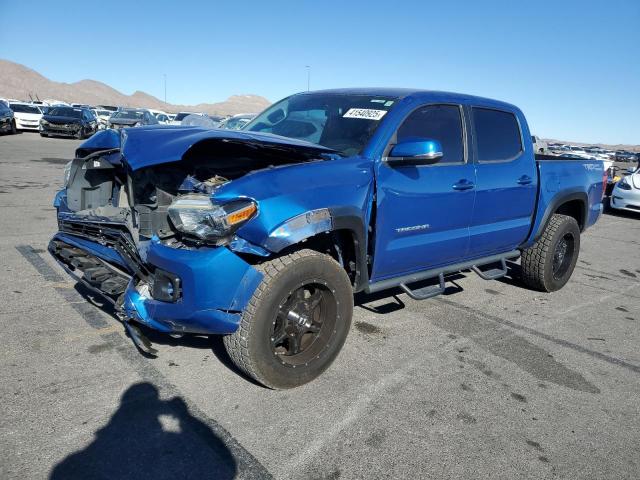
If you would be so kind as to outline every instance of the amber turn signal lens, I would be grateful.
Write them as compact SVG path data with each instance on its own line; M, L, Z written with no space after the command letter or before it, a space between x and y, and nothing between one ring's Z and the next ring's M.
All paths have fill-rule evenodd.
M255 204L251 204L247 206L227 215L227 221L229 225L234 225L248 219L256 212L257 208Z

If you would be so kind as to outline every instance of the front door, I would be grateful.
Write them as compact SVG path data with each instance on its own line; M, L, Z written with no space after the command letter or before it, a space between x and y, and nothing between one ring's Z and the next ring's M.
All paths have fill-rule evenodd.
M469 228L473 212L475 192L475 168L467 154L468 148L464 125L463 110L461 105L423 105L408 115L394 135L392 144L416 138L438 140L442 146L443 158L435 165L400 165L381 162L377 169L377 212L376 216L374 261L371 280L376 281L459 261L467 257L469 245Z

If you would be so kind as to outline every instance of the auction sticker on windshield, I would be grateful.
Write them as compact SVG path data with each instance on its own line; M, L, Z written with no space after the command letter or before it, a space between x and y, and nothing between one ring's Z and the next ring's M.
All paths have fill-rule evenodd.
M345 118L357 118L373 120L377 121L381 119L388 111L382 110L371 109L361 108L351 108L342 116Z

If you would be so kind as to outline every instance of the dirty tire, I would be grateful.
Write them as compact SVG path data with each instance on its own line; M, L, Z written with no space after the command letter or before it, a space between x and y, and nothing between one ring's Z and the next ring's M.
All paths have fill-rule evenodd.
M11 134L15 134L17 133L17 129L16 124L14 119L11 124Z
M224 337L225 348L236 366L258 382L272 389L285 389L299 386L314 379L327 369L336 358L344 343L350 328L353 310L353 293L350 281L345 271L332 257L312 250L305 249L267 261L254 267L264 275L243 313L238 330L233 334ZM288 298L303 285L317 285L323 289L323 300L330 308L323 303L313 308L320 308L322 315L316 314L315 318L325 318L309 347L298 356L286 357L276 354L273 342L276 322L283 322L281 314L283 304L288 304ZM295 363L301 355L307 355L299 364Z
M522 279L526 286L536 290L548 292L559 290L567 283L572 274L578 259L580 244L580 229L575 219L566 215L554 214L548 223L542 235L533 246L523 251L521 259ZM563 241L570 244L565 250L561 262L558 252L563 250L560 245Z

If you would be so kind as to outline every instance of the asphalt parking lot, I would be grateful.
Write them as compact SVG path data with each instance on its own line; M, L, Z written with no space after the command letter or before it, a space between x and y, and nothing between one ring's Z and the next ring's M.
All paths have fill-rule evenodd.
M623 479L640 478L640 215L605 214L583 237L579 262L571 282L561 291L546 295L519 287L516 266L512 278L487 283L471 273L457 276L443 297L417 303L403 294L359 298L351 334L335 365L317 380L298 389L276 392L257 386L233 370L219 339L158 337L160 354L155 360L139 355L111 311L73 283L46 253L46 245L57 226L51 199L61 183L63 167L79 142L24 133L0 138L0 268L2 343L0 362L2 415L0 423L0 479L53 478L273 478L296 479L319 478L512 478Z

